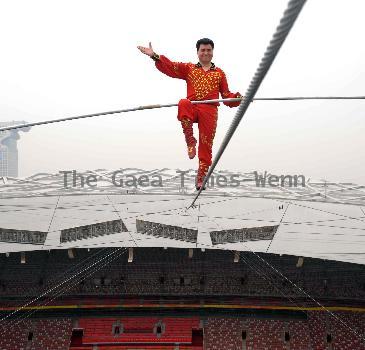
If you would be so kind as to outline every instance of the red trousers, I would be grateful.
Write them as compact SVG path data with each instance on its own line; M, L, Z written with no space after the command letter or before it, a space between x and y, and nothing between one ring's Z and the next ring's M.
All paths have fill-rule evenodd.
M181 121L184 119L189 119L194 123L198 123L199 133L199 139L198 154L199 162L200 166L209 167L212 162L212 146L217 124L218 110L217 106L209 104L192 104L190 100L186 99L179 100L178 109L178 120Z

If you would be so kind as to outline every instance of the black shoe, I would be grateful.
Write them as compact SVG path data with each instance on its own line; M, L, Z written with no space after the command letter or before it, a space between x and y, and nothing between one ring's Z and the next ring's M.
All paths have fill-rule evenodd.
M199 191L201 187L201 185L199 186L200 185L196 185L196 190ZM206 186L204 186L202 190L206 190Z

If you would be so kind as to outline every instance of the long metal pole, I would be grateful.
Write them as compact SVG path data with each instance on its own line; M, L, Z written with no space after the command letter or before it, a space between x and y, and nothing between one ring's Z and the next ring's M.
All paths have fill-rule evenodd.
M88 114L76 116L67 117L56 119L42 121L22 124L3 127L0 128L0 132L3 131L18 129L30 127L35 126L55 123L73 120L102 116L114 114L124 113L137 111L151 109L163 108L177 106L179 103L172 103L168 104L163 104L147 105L129 108L118 110ZM210 100L196 101L192 101L193 104L223 102L238 101L242 100L239 98L232 99L222 99Z
M82 115L49 120L42 121L9 126L4 127L0 127L0 132L3 131L18 129L41 125L56 123L66 121L107 115L130 112L142 110L153 109L177 106L177 103L172 103L170 104L160 104L140 106L131 108L106 112L102 112L91 114ZM361 99L365 100L365 96L319 96L315 97L271 97L253 98L252 101L274 101L309 100L361 100ZM218 102L234 102L241 101L241 98L231 98L227 99L216 99L212 100L192 101L193 104L206 104Z

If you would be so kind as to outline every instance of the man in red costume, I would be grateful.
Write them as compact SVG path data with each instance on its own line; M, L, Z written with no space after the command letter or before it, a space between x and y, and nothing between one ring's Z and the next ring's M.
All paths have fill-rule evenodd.
M196 140L193 134L193 123L198 123L199 133L199 146L198 151L199 165L196 183L196 188L199 190L206 174L212 162L212 146L217 124L218 110L219 103L203 104L192 104L191 101L218 99L220 93L223 98L229 98L242 97L240 93L231 93L229 90L227 80L224 72L211 61L213 56L214 42L206 37L197 41L196 46L199 63L188 63L172 62L165 56L156 54L153 49L150 42L148 47L137 46L139 50L153 59L158 70L171 77L185 80L187 84L187 98L179 101L177 118L181 122L188 150L188 155L191 160L196 156ZM236 107L241 103L239 102L224 102L224 104L230 107Z

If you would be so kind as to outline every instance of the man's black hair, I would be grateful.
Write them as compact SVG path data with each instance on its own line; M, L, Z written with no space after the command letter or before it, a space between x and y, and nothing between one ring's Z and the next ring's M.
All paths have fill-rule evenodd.
M213 50L214 48L214 43L211 39L207 38L202 38L197 41L196 46L197 52L199 49L200 45L211 45Z

